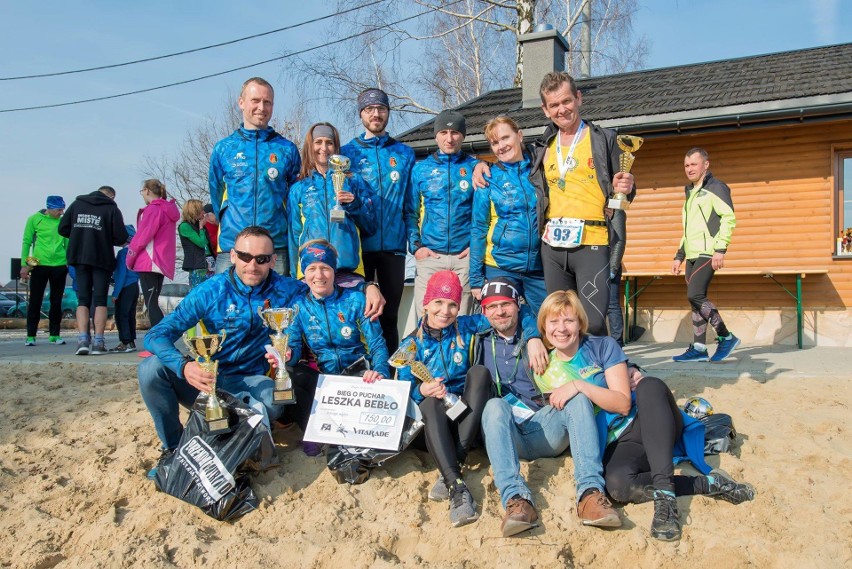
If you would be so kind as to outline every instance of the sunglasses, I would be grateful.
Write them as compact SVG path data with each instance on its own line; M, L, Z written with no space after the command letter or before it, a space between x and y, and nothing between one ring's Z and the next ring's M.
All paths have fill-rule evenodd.
M268 254L252 255L248 253L233 249L233 250L236 255L242 262L247 263L251 262L253 260L259 265L263 265L269 263L272 259L273 254Z

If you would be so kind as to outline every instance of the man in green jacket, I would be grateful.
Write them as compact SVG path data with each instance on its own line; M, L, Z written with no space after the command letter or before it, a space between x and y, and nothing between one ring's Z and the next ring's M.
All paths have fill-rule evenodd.
M47 196L46 207L28 218L24 231L21 257L23 261L20 273L21 281L30 281L30 296L27 311L27 331L26 346L35 346L37 329L46 287L50 285L49 333L49 344L65 344L60 335L60 324L62 317L62 310L61 306L67 273L66 259L67 239L59 235L58 230L59 221L65 209L64 199L60 196Z
M715 271L723 269L724 259L736 221L729 187L711 175L709 168L709 156L705 150L697 147L687 151L684 164L686 174L690 184L685 187L686 200L682 215L684 232L672 266L672 273L678 275L682 262L686 260L685 274L688 298L692 309L694 341L684 353L672 358L677 362L702 361L723 361L740 344L740 340L728 331L714 304L707 297L707 291ZM718 346L713 356L709 357L705 343L706 331L708 323L716 330Z

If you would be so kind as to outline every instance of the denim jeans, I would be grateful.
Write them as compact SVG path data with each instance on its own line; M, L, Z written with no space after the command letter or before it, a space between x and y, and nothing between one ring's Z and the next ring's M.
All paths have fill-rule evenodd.
M144 401L154 421L155 428L164 448L173 449L178 446L183 430L179 415L179 405L190 408L200 392L162 364L155 355L145 359L137 368L140 390ZM264 422L269 428L271 420L279 419L285 409L284 405L272 405L273 380L264 375L242 376L226 376L220 375L217 381L217 389L225 391L244 402L264 416Z
M491 399L486 406L482 418L482 426L488 456L492 466L495 484L499 492L504 509L509 499L517 494L532 502L532 495L520 473L520 459L529 460L560 455L570 445L573 460L577 500L587 489L596 488L604 492L604 483L601 450L592 404L586 396L579 394L570 400L561 411L547 405L535 413L533 417L520 424L514 422L510 404L499 398Z
M276 256L276 262L273 268L278 273L283 276L290 276L288 249L273 249ZM230 251L222 251L216 256L215 271L216 274L225 273L232 265L230 257Z
M523 273L504 270L496 267L486 266L485 271L486 280L490 280L498 277L506 277L514 280L517 284L520 292L526 302L536 314L547 295L543 272L537 272Z

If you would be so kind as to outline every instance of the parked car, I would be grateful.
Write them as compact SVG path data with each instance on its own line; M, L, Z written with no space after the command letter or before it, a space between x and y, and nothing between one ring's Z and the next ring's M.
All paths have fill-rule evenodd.
M12 309L18 304L20 303L20 298L16 300L14 293L7 293L3 292L5 293L0 293L0 314L6 315Z
M164 315L171 313L185 296L189 293L190 289L189 284L179 283L165 283L162 286L158 304Z
M62 299L62 317L65 319L72 319L76 317L76 311L78 304L77 292L71 287L65 287ZM26 316L28 305L28 301L25 299L7 310L6 315L10 317L22 318ZM45 293L41 308L41 312L46 316L50 308L50 302L49 297L50 291L48 287ZM114 316L115 307L111 296L107 297L107 312L109 317Z

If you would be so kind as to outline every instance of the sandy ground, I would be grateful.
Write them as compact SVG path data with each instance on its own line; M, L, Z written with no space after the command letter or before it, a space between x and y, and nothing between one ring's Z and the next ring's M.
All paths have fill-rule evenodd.
M852 567L852 503L848 481L852 463L850 431L852 384L847 380L790 378L725 380L694 376L667 381L680 401L695 393L710 398L718 411L733 414L740 437L734 453L709 458L709 463L757 486L756 501L737 506L703 497L681 497L678 502L684 525L683 540L672 545L648 537L653 504L624 506L625 527L615 532L583 527L577 522L571 458L546 459L523 465L542 515L542 526L520 537L503 539L499 529L502 511L483 450L474 452L466 477L483 512L478 522L456 530L449 526L447 504L427 501L426 494L437 475L427 455L411 451L375 472L366 485L338 485L326 470L323 458L307 458L298 447L293 430L275 432L282 467L255 477L253 485L261 500L260 508L233 524L217 522L193 507L156 491L144 474L158 456L156 435L138 392L132 365L0 364L2 419L0 423L0 567L389 567L692 567Z

